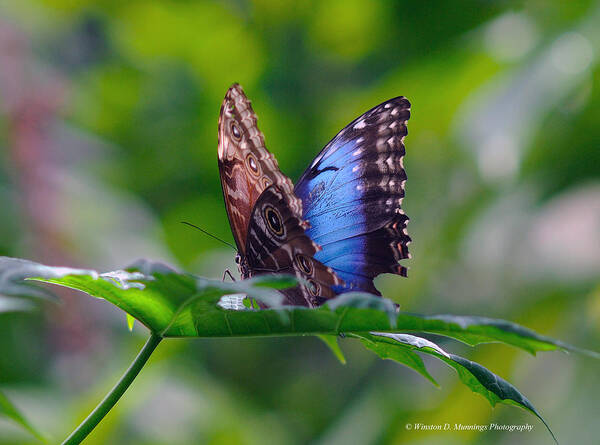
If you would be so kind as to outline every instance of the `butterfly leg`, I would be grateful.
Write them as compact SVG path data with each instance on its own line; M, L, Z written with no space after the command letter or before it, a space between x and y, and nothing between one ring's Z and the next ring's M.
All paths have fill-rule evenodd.
M232 275L229 269L225 269L225 270L223 274L222 281L224 282L227 275L231 278L231 280L235 282L236 281L234 277Z

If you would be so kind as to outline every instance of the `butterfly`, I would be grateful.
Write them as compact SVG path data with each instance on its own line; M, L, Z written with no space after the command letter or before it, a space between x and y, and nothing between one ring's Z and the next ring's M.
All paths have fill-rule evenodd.
M390 273L406 276L406 268L398 262L410 257L407 247L411 240L406 231L408 218L401 207L406 176L402 161L405 151L403 140L407 133L406 124L410 116L410 103L405 97L397 97L386 101L366 112L342 129L320 152L294 186L291 180L281 172L274 156L266 149L263 135L257 127L257 117L240 85L234 84L228 90L221 107L218 134L218 164L226 210L238 252L236 259L242 280L258 274L287 273L299 278L299 286L282 291L288 304L314 307L339 294L351 291L364 291L381 296L373 281L380 273Z

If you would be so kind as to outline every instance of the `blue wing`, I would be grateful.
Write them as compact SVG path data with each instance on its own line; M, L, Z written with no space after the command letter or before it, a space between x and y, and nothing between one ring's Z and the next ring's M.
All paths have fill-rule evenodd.
M403 165L404 147L403 140L407 133L406 124L410 116L410 103L405 97L396 97L373 108L350 123L331 140L314 160L295 186L295 194L303 201L303 217L312 226L305 231L322 249L314 255L316 259L335 270L345 283L334 290L339 293L358 290L379 294L372 280L381 273L393 273L406 276L406 268L400 265L399 261L409 257L407 246L411 239L406 232L407 217L401 208L406 177Z

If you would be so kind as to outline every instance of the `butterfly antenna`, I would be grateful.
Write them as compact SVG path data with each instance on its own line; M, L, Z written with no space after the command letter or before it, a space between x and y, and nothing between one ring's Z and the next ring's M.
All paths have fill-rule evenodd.
M195 225L185 221L181 221L181 223L189 226L194 228L215 239L219 241L235 250L237 253L237 248L230 243L214 235L199 227Z

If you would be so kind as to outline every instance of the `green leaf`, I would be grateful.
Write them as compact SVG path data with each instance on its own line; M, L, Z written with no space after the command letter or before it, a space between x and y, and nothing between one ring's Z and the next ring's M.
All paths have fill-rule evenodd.
M77 289L99 298L103 298L119 307L146 326L153 332L165 337L195 337L258 336L355 333L375 331L396 332L426 332L447 336L472 345L491 342L502 342L531 352L553 350L568 350L582 352L599 359L600 354L578 348L536 333L531 330L511 322L483 317L443 315L428 316L399 312L395 304L387 299L363 293L346 293L328 301L326 305L315 309L282 306L280 292L263 286L286 287L294 282L287 276L260 276L252 279L230 283L202 278L178 271L161 263L139 261L129 268L103 274L90 270L49 267L19 259L0 258L0 278L8 270L12 279L3 281L24 290L18 279L35 279ZM240 295L246 295L262 302L272 309L256 310L245 306Z
M338 335L322 335L320 334L315 336L323 341L336 357L340 362L342 364L346 365L346 359L339 345Z
M437 386L436 381L427 371L416 350L438 357L457 370L462 381L474 391L483 395L493 404L497 402L512 403L525 408L541 418L533 406L511 385L475 363L447 353L433 343L421 338L406 334L378 333L373 332L428 332L451 337L471 345L489 342L503 342L531 352L557 349L582 351L598 358L599 353L581 350L565 343L538 334L514 323L482 317L465 317L446 315L426 316L399 312L395 304L383 298L363 293L347 293L330 300L324 306L312 309L282 305L282 295L271 287L284 288L296 283L287 276L262 276L247 280L230 283L207 279L179 272L165 264L141 261L126 269L102 274L92 270L55 268L24 261L4 258L0 264L0 277L4 267L11 271L12 277L32 279L77 289L112 303L148 327L154 335L161 337L218 337L253 336L317 335L330 346L339 359L344 359L333 337L343 333L361 338L364 345L382 357L395 360L415 370ZM244 295L271 307L267 310L257 310L243 304ZM11 286L21 286L19 282L13 278L9 281Z
M347 307L371 309L383 312L388 316L390 327L394 329L397 325L397 320L399 309L396 304L390 300L366 293L360 292L349 292L340 295L336 298L327 302L327 304L333 311L341 307Z
M587 350L539 334L530 329L505 320L474 316L436 315L427 316L407 313L400 313L398 317L398 325L402 327L404 332L422 332L433 333L453 338L471 346L485 343L500 342L520 348L535 355L536 351L562 350L582 353L600 359L600 353Z
M45 437L34 428L29 422L19 411L9 399L0 391L0 414L11 419L22 427L29 432L39 440L46 443Z
M135 320L135 318L128 313L126 313L126 318L127 324L129 331L132 331L134 326Z
M143 262L137 263L126 270L120 270L102 274L93 271L41 266L37 268L29 266L30 279L51 283L83 291L95 297L106 299L141 322L153 332L163 336L198 336L197 325L201 324L201 318L193 318L192 313L202 314L210 318L210 325L214 326L215 322L222 331L226 326L227 311L216 305L223 295L244 293L272 307L281 308L282 295L274 290L262 286L269 284L287 286L290 282L289 278L272 277L233 283L229 283L196 277L190 274L180 273L161 263ZM254 286L255 281L262 287ZM214 334L218 333L213 329L209 329Z
M379 341L371 335L366 335L352 334L355 338L359 338L365 347L371 350L383 359L389 359L400 363L416 371L428 380L435 386L439 388L440 386L427 370L422 358L413 350L429 346L424 338L420 345L416 340L413 344L406 342L407 347L391 347L387 344ZM410 337L417 339L419 337L407 336L404 334L397 334L395 335ZM432 342L431 347L437 347Z
M407 350L416 350L436 357L455 369L461 381L474 392L484 396L493 407L499 402L506 404L518 406L532 413L539 418L549 431L556 443L558 442L551 429L530 401L511 384L479 364L456 355L448 353L434 343L426 339L406 334L373 333L364 336L363 344L383 358L395 359L394 349ZM407 364L400 360L401 364Z

